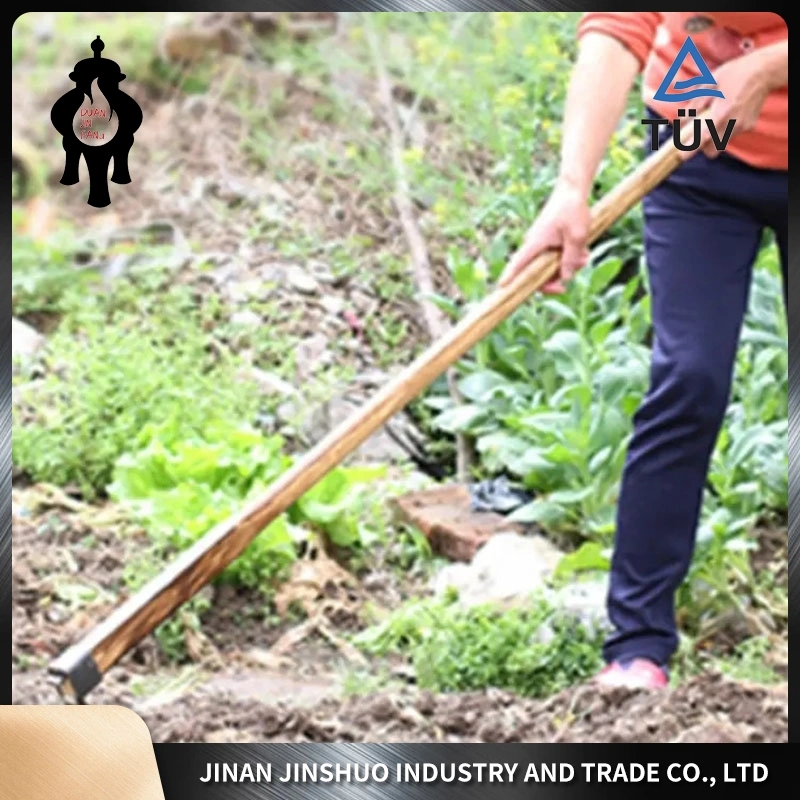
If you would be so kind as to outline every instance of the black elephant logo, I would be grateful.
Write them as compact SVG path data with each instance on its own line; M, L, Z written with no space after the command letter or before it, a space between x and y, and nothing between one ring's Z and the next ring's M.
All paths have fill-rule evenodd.
M69 77L77 85L54 103L50 116L53 125L62 136L62 142L65 153L65 167L60 183L64 185L72 185L79 182L79 166L81 155L85 160L89 176L89 206L101 208L111 204L108 186L108 169L113 158L113 170L111 181L118 184L127 184L131 182L127 159L134 142L134 134L141 125L144 116L138 103L118 87L125 78L117 62L99 56L105 45L98 35L91 45L95 57L78 61ZM97 134L90 143L91 132L87 131L78 136L72 126L76 115L87 99L93 105L92 89L95 79L109 106L109 123L116 113L117 130L107 142L97 142Z

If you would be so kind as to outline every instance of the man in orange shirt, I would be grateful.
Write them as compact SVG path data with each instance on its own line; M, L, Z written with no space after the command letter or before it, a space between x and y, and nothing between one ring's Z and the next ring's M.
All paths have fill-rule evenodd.
M726 411L740 332L746 310L753 265L765 230L773 230L780 254L786 300L788 256L788 29L782 18L771 12L592 12L584 15L579 26L580 52L571 80L564 118L560 173L550 197L500 281L504 286L544 250L561 249L561 275L545 292L563 292L565 282L588 261L589 195L599 164L623 113L637 74L643 72L643 94L650 116L675 120L678 109L693 108L713 119L720 134L735 120L731 139L722 153L709 138L663 183L644 199L645 243L654 333L650 389L636 416L621 488L607 609L614 631L603 648L607 665L597 678L598 683L657 689L668 684L668 665L678 645L673 599L690 566L708 465ZM723 96L707 96L675 102L659 100L659 88L687 37L691 38ZM689 58L673 80L678 83L701 74ZM663 144L672 137L672 129L662 125L660 139ZM643 126L644 137L652 148L650 127Z

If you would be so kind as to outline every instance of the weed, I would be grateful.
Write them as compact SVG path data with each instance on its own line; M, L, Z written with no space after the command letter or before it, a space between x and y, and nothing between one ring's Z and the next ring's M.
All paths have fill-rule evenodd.
M15 406L14 464L34 480L76 486L87 499L101 497L111 480L115 463L122 454L138 448L141 437L153 426L172 425L187 439L211 418L255 419L258 403L257 389L236 379L236 362L209 351L207 340L197 323L191 298L186 292L177 290L150 296L144 304L138 294L126 295L124 291L112 296L72 294L64 300L65 320L49 341L43 360L45 378L20 387L20 403Z
M401 654L410 658L419 688L443 692L452 691L475 691L493 687L532 697L546 696L587 678L600 667L600 634L557 612L543 601L532 602L529 608L501 611L489 606L461 609L452 598L444 601L426 599L409 602L381 622L357 635L353 641L371 655Z
M57 314L63 311L62 302L67 292L82 288L94 282L97 277L90 266L82 266L80 262L83 248L72 227L64 224L43 241L15 231L12 252L12 311L15 316L21 317L34 312ZM20 220L16 219L15 229L19 227Z

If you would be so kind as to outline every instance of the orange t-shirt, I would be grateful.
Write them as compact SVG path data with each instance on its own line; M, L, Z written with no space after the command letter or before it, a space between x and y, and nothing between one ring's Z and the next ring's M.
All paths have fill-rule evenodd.
M675 119L681 103L661 102L654 100L654 96L689 35L712 74L723 63L744 54L753 48L763 47L788 38L788 29L785 21L775 12L588 12L583 15L578 28L578 37L590 32L600 32L618 39L638 58L643 74L643 99L647 106L667 119ZM755 167L784 170L788 169L788 85L770 93L765 101L755 128L746 132L735 132L726 147L726 152ZM691 57L687 56L671 84L698 76L700 72ZM680 93L672 87L666 91L670 94Z

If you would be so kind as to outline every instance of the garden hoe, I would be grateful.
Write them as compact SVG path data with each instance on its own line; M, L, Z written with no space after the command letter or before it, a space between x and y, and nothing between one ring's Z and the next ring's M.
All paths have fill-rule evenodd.
M102 681L102 676L132 648L224 570L251 543L260 532L301 497L490 332L541 287L556 277L560 262L559 251L551 251L538 256L512 284L494 290L440 340L435 342L367 403L335 429L287 471L255 502L208 532L138 592L113 611L109 617L61 655L49 667L50 678L64 699L83 704L85 696ZM593 242L668 176L689 156L669 142L649 157L592 208L589 242Z

